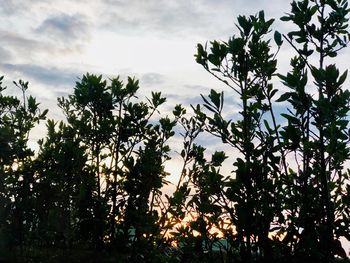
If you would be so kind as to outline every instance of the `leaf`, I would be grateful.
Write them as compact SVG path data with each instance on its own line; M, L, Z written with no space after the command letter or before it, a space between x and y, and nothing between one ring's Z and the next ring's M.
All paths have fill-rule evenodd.
M288 16L284 16L280 18L280 20L286 22L292 20L291 16L289 14Z
M166 98L161 96L161 92L152 92L152 100L151 98L152 105L156 108L162 104L166 101Z
M211 111L214 112L216 112L216 110L212 107L210 103L206 98L205 96L201 94L201 96L205 103L204 106L205 107Z
M341 86L345 81L347 77L348 70L347 70L339 77L338 84L337 82L338 86Z
M31 96L29 96L28 101L28 111L32 113L36 113L35 112L37 109L39 104L37 104L35 98Z
M277 31L275 31L274 36L275 43L279 46L281 46L283 42L282 39L282 35Z
M238 18L237 19L240 26L243 30L245 36L248 36L250 33L252 26L251 20L250 22L245 16L238 16Z
M259 19L264 21L264 11L262 10L260 11L259 12Z
M323 69L319 69L313 66L311 66L311 72L317 83L318 82L322 82L325 78L325 73Z
M208 110L212 112L216 112L216 108L215 110L214 108L209 105L211 104L204 104L203 106L208 109Z
M45 118L48 112L48 109L45 109L40 116L40 118Z
M311 6L310 13L312 15L313 15L317 12L318 8L318 6L316 5L312 7Z
M282 102L287 100L291 97L292 93L291 92L287 92L283 94L282 94L279 99L276 100L276 102Z
M270 94L269 97L270 98L271 98L279 91L277 89L273 89Z
M214 167L215 166L220 166L224 160L228 158L225 154L225 152L221 151L217 151L212 155L212 159L211 161Z
M269 132L271 134L273 131L267 121L267 120L264 119L264 124L266 128Z
M220 62L220 58L218 54L211 53L213 54L209 54L208 57L209 62L218 67L219 66L221 61Z
M174 109L173 112L174 116L179 118L180 117L185 114L186 114L186 109L182 107L182 105L181 104L177 104Z
M218 110L220 110L222 102L221 101L222 93L219 93L214 90L215 89L211 89L210 94L208 97L209 97L211 101L215 106Z

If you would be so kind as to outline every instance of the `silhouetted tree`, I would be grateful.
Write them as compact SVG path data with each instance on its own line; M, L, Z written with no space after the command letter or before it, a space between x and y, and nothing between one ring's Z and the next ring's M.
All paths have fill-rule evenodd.
M0 155L0 185L1 210L0 215L0 234L1 238L6 245L13 249L20 248L20 253L23 255L25 249L35 223L34 203L35 203L33 190L36 183L34 179L33 159L34 153L28 146L29 134L35 124L44 119L47 111L40 112L37 101L31 96L27 96L28 82L19 81L14 83L20 90L23 96L22 101L16 97L4 95L4 90L7 88L2 86L3 76L0 79L0 144L1 148ZM15 249L13 254L17 255Z
M301 260L319 260L330 263L334 256L333 244L334 237L345 236L349 237L349 232L341 225L349 225L349 218L343 203L339 201L349 194L348 189L348 171L344 171L344 164L350 158L348 143L349 137L348 128L348 118L350 93L342 87L347 75L347 71L341 74L336 66L332 61L337 55L349 42L349 34L347 30L349 10L347 1L292 1L290 13L280 19L283 21L292 22L298 29L282 36L294 49L297 55L291 59L292 70L285 75L279 75L282 81L289 89L278 101L288 101L292 107L288 109L288 114L282 115L288 120L288 124L281 132L286 149L295 156L297 171L289 172L292 178L290 182L292 189L291 195L287 194L286 205L293 208L297 213L289 213L289 230L291 236L295 230L299 233L295 253L300 254Z
M226 112L224 108L224 94L212 90L208 98L203 96L205 110L209 110L209 114L204 113L200 107L196 106L196 112L200 119L205 118L205 130L217 137L221 138L222 142L229 145L239 153L240 157L234 162L235 170L233 178L226 178L224 185L218 188L221 206L229 218L231 225L236 230L230 234L236 237L231 239L239 245L242 262L252 262L252 252L259 250L259 254L255 253L255 257L259 255L266 260L271 260L271 245L268 237L271 225L281 212L278 200L278 178L280 173L285 167L284 156L281 148L277 127L276 118L272 106L273 97L278 90L273 88L271 80L276 71L276 55L270 51L269 39L265 36L269 33L273 18L266 21L263 10L257 16L238 16L238 22L239 36L234 36L227 42L211 41L210 50L199 44L197 50L196 61L200 64L212 75L227 85L239 96L241 103L240 119L236 120L225 118ZM216 175L215 180L218 184L225 177Z

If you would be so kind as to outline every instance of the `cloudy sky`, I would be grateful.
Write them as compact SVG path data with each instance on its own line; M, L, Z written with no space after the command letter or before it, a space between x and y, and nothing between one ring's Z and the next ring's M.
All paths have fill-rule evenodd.
M94 1L79 0L1 0L0 13L1 17L0 30L0 75L4 75L8 81L22 79L30 82L30 93L37 97L44 107L50 107L52 117L57 117L56 97L66 95L72 92L75 82L86 72L101 74L106 76L127 75L135 76L140 79L143 92L147 94L151 90L158 90L169 97L169 104L181 103L188 104L197 101L200 93L206 94L209 89L218 85L194 60L196 44L215 39L226 40L235 32L235 17L240 14L254 14L262 9L266 10L266 16L278 17L290 8L288 1L276 0L218 0L99 0Z
M207 94L211 88L226 90L223 86L196 63L194 57L197 43L204 43L211 40L226 40L237 32L234 24L238 15L252 15L264 9L266 18L276 18L274 28L283 33L288 32L290 26L277 19L290 10L290 1L284 0L134 0L0 0L0 75L5 75L9 93L18 91L11 81L21 79L31 82L29 93L36 97L43 109L49 108L49 118L62 119L63 115L57 106L57 97L66 96L72 92L76 81L86 72L102 74L106 77L120 76L134 76L140 80L141 93L146 96L152 91L161 91L168 99L164 113L180 103L187 107L201 101L200 94ZM279 55L280 72L285 73L293 50L285 43ZM226 100L232 102L229 106L237 107L235 95L227 88ZM32 135L32 143L43 136L43 129L38 127ZM348 59L340 59L339 64L342 68L346 68ZM344 51L340 58L350 58L349 51Z
M289 26L278 19L290 10L290 1L284 0L134 0L0 0L0 75L5 75L10 93L18 91L11 81L21 79L31 82L29 93L36 97L43 109L49 107L49 118L62 119L62 114L57 105L57 97L66 96L72 92L76 81L86 72L102 74L106 77L120 76L134 76L140 80L141 93L146 96L152 91L161 91L168 99L164 113L179 103L187 107L201 101L200 94L207 94L211 88L226 90L221 84L196 63L194 57L197 43L204 43L215 39L224 41L237 32L234 24L238 15L252 15L264 9L266 18L277 18L273 27L283 33L289 30ZM285 73L293 50L285 44L279 55L280 72ZM225 97L234 111L237 106L235 95L228 88ZM43 130L39 126L32 135L32 143L43 136ZM346 68L348 59L340 59L339 63L342 68ZM341 58L350 58L349 51L341 53Z
M23 79L30 82L29 93L36 97L43 109L49 108L49 118L62 119L63 115L57 105L57 97L66 96L72 92L76 81L86 72L102 74L106 77L120 76L134 76L140 80L141 93L147 96L152 91L161 91L168 99L164 113L180 103L187 107L192 103L201 102L200 94L207 94L211 88L224 89L222 85L215 80L196 63L194 57L197 43L204 43L211 40L226 40L236 32L234 24L237 16L241 14L250 15L264 9L267 17L279 17L290 8L288 1L282 0L113 0L0 0L0 76L4 74L9 93L15 93L19 90L12 84L13 80ZM44 135L44 123L32 132L31 145L35 145L37 140ZM234 94L231 92L226 95L227 100L234 101ZM276 28L282 24L276 20Z
M36 97L43 109L49 108L49 118L62 119L63 115L57 105L57 97L66 96L72 92L76 81L86 72L102 74L106 77L120 76L134 76L140 80L141 93L147 96L152 91L161 91L168 99L165 112L180 102L186 106L201 101L200 94L207 94L211 88L224 88L195 62L194 56L197 44L212 40L227 40L235 31L235 17L241 14L251 15L264 8L267 17L280 17L289 7L288 1L276 0L144 0L12 0L0 0L0 76L4 74L9 93L19 92L11 81L22 79L30 82L29 93ZM31 142L32 146L42 136L44 124L33 131ZM235 100L232 93L225 97Z
M102 74L106 77L120 76L134 76L140 80L141 92L145 97L153 91L161 91L168 100L163 112L167 112L180 102L186 107L201 102L200 94L208 94L209 89L226 90L221 84L196 63L194 57L197 43L204 43L215 39L224 41L237 32L234 24L238 15L252 15L264 9L266 18L276 18L274 28L283 33L289 30L289 26L278 19L290 10L290 1L284 0L133 0L0 0L0 75L5 75L9 93L19 92L11 81L22 79L30 82L29 93L36 97L43 109L49 108L49 118L62 119L63 115L57 106L57 97L66 96L72 93L75 83L86 72ZM282 73L286 72L293 50L285 44L279 55L279 65ZM237 108L236 96L227 88L226 101L230 102L231 112ZM35 145L36 140L44 135L43 125L33 130L31 144ZM340 66L346 69L347 59L340 59ZM348 50L340 56L350 58Z

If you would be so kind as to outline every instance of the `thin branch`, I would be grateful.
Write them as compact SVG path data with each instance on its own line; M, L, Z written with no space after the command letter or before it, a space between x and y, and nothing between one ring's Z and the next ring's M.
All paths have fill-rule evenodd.
M306 58L301 54L300 53L299 49L294 45L290 39L283 34L284 35L282 35L284 39L288 42L299 55L310 70L312 69Z

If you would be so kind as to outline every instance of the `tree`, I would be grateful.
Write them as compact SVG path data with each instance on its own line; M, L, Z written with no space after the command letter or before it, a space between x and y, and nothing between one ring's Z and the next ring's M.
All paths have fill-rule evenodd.
M112 109L113 110L111 88L101 76L87 74L82 77L81 81L76 83L74 94L69 96L68 99L62 97L58 101L60 106L66 115L69 129L74 130L77 138L84 147L87 157L87 162L83 172L85 178L83 179L84 187L81 191L82 201L79 208L84 217L81 222L81 227L83 227L85 235L90 232L91 243L100 250L103 246L103 239L106 229L106 218L108 214L108 199L104 198L104 194L101 189L102 165L107 156L103 151L109 146L112 132L114 127Z
M36 202L35 209L38 219L37 228L32 232L36 232L37 246L60 248L72 248L73 244L85 242L90 239L88 222L92 219L87 212L90 206L89 202L93 185L91 185L91 176L86 170L87 157L85 150L76 134L75 130L69 127L62 122L57 123L52 120L48 120L47 125L47 137L39 142L40 147L37 158L34 162L34 166L36 173L36 184L34 189Z
M239 37L234 36L227 42L212 41L209 49L198 44L196 59L208 72L231 88L241 99L241 121L225 120L224 95L212 90L208 98L203 97L204 107L211 115L205 113L197 106L197 114L201 119L205 115L206 130L240 152L242 157L235 158L235 177L226 183L225 197L236 205L226 211L232 214L231 220L236 229L241 249L241 257L244 262L250 262L255 236L258 240L257 246L266 261L271 260L272 252L268 236L272 223L279 225L280 233L286 234L279 246L287 245L296 259L303 261L309 260L329 262L334 258L336 238L343 235L349 239L348 229L343 228L350 223L346 206L349 187L348 171L344 171L344 164L349 159L347 114L349 110L349 92L342 87L347 75L347 71L341 74L334 64L327 64L349 43L348 16L349 11L347 1L292 1L292 12L281 18L282 21L290 21L297 27L297 31L292 31L285 35L275 32L274 39L279 49L284 40L293 47L297 55L291 59L292 71L286 75L276 74L276 54L271 53L270 40L263 40L268 33L273 20L265 21L264 14L261 10L258 16L238 17ZM287 113L280 114L288 121L288 125L281 128L277 122L273 108L274 96L278 91L272 87L271 79L277 75L291 91L283 93L276 102L288 101L291 106ZM307 89L310 85L310 72L316 92ZM295 158L295 163L288 161L290 156ZM270 113L270 117L266 118L266 113Z
M166 143L168 139L174 135L173 129L177 121L164 117L156 120L155 115L158 111L158 107L166 101L160 93L152 92L152 96L146 103L137 99L136 94L139 88L138 81L132 78L128 78L126 85L118 78L111 79L109 84L99 76L87 74L77 83L73 94L68 97L59 99L59 104L67 117L67 129L75 132L74 137L87 159L85 167L81 170L82 175L88 178L85 193L89 204L85 209L89 219L83 221L91 223L85 227L85 233L94 231L91 236L92 243L100 247L107 245L111 248L119 247L120 250L124 250L131 246L133 250L139 249L138 254L148 253L152 248L160 231L157 225L159 217L157 209L161 194L160 189L165 183L164 162L169 159L169 148ZM78 211L82 206L77 204Z
M281 212L276 192L278 185L277 179L285 166L283 152L279 144L280 140L275 116L272 106L273 97L277 91L273 86L271 80L276 71L276 53L271 53L270 42L266 36L269 32L274 19L266 20L262 11L256 16L238 16L238 22L239 36L234 36L227 42L212 41L210 45L210 50L199 43L195 60L205 68L208 72L228 86L240 97L241 103L240 119L236 121L232 119L226 120L224 110L224 94L212 90L208 98L202 96L204 103L204 108L209 111L207 115L198 105L196 108L196 114L205 121L205 130L215 136L221 138L222 142L229 145L234 149L239 152L241 157L237 158L234 164L236 168L234 178L227 178L221 191L221 207L229 216L229 220L237 233L231 233L234 241L239 245L242 262L252 262L252 251L260 250L260 255L267 260L271 260L271 245L268 237L271 225ZM217 176L216 180L220 182L223 178ZM272 120L272 126L268 123Z
M290 220L290 228L301 232L295 252L326 262L330 262L334 255L333 244L334 237L345 236L349 239L348 231L340 225L349 225L349 217L344 209L345 196L348 195L348 171L344 171L344 164L349 159L348 134L349 91L342 87L347 75L347 71L341 74L335 64L331 64L335 57L349 43L349 34L347 30L349 9L347 1L331 1L293 1L291 12L280 19L283 21L292 22L298 29L282 36L294 49L297 55L291 59L292 70L286 75L279 75L282 81L290 90L281 96L278 101L288 101L291 107L284 116L288 120L288 124L281 132L286 148L296 156L297 172L291 171L293 178L293 193L286 202L297 211ZM310 87L310 82L315 86L315 92ZM289 204L295 202L302 205Z
M0 225L1 230L0 234L9 247L15 248L19 247L22 255L25 251L24 250L31 232L30 231L34 226L35 222L34 205L35 202L33 189L35 184L33 168L32 165L34 153L28 146L29 133L36 123L44 119L48 111L41 112L35 98L31 96L27 96L28 82L19 81L13 83L19 88L22 93L23 98L21 100L13 96L7 96L2 93L7 88L2 86L3 77L0 77L0 143L1 147L0 156L0 180L1 187L0 196L1 200Z

